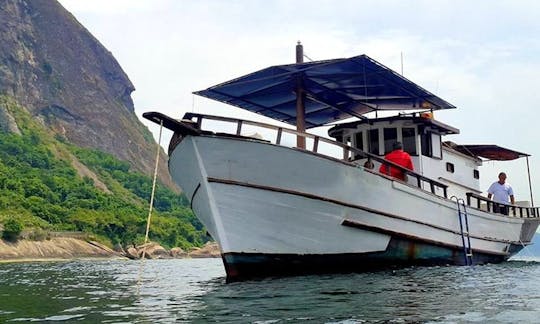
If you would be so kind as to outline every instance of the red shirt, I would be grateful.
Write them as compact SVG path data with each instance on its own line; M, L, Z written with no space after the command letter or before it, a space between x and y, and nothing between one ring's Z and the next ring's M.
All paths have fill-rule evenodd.
M385 159L392 162L411 170L414 170L413 164L410 155L406 152L400 149L391 152L386 155ZM380 173L386 174L401 180L405 182L405 174L400 170L394 167L389 166L382 163L379 170Z

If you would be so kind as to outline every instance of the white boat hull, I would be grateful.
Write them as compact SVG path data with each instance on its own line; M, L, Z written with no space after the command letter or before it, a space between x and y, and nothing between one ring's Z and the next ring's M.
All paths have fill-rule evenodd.
M269 274L359 270L389 265L416 264L464 264L463 244L456 202L345 162L304 151L257 141L217 136L186 136L171 153L169 161L170 173L191 201L194 212L220 246L229 279ZM504 261L523 247L522 243L529 242L538 224L538 219L508 217L470 208L468 212L469 232L474 263L497 262Z

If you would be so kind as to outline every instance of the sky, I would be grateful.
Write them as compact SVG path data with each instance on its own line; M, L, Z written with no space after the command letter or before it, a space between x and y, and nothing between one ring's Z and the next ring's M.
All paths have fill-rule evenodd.
M333 1L309 0L282 1L266 0L192 1L178 0L60 0L61 4L69 11L114 55L137 89L132 93L136 113L157 139L158 127L141 118L143 111L158 111L179 119L187 112L231 116L276 124L271 120L246 111L192 95L194 92L272 65L295 63L295 44L301 40L306 55L313 60L350 57L365 54L399 73L402 68L405 77L453 104L458 108L434 113L436 119L460 129L461 133L443 138L461 144L494 144L533 155L529 158L535 204L540 206L540 156L538 110L540 99L540 1L513 1L412 0L390 1L381 0ZM485 190L496 180L499 171L505 171L516 195L516 200L530 200L525 158L511 162L486 162L481 170L481 188ZM161 144L166 147L171 134L165 133Z

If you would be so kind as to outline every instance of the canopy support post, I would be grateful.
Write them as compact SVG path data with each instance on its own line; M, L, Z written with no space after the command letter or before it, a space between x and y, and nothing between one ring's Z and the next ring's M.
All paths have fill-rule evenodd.
M299 85L296 92L297 96L296 100L297 116L296 115L297 123L297 131L305 134L305 115L304 98L305 94L301 86ZM297 135L297 147L300 148L305 149L305 137L301 135Z
M303 88L303 84L301 76L298 76L297 82L296 95L296 124L298 132L305 133L305 93ZM296 46L296 63L303 63L303 47L299 40ZM305 137L297 134L297 147L305 150Z
M526 156L527 170L528 174L528 178L530 193L531 203L531 207L534 207L533 195L531 182L531 178L529 165L529 161L528 156Z

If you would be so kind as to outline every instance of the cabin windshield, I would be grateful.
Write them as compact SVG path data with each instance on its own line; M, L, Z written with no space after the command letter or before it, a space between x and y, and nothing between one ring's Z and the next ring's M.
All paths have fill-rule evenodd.
M393 144L398 140L397 135L397 129L395 128L384 128L384 150L385 154L391 152L393 149Z
M431 131L425 131L421 136L421 151L422 155L439 159L443 159L442 158L441 135Z
M402 129L402 140L403 146L405 151L411 155L417 155L416 142L416 137L415 128L413 127L405 127L403 128Z
M369 153L380 155L379 150L379 130L377 129L370 129L368 132L369 149Z

